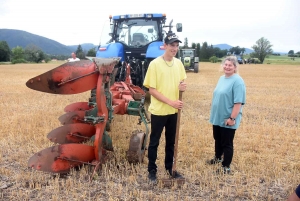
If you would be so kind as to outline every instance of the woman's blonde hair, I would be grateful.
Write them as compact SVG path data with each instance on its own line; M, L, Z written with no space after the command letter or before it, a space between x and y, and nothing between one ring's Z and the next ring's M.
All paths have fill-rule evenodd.
M223 66L226 61L231 61L232 63L235 67L234 73L238 73L238 64L237 57L235 56L229 56L225 57L222 61L221 66L221 70L223 73L224 69L223 71Z

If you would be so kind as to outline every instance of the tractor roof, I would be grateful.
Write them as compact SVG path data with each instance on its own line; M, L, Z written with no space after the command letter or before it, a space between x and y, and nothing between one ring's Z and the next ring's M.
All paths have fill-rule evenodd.
M134 19L139 18L165 18L166 16L166 14L156 13L144 13L140 14L133 14L117 15L112 17L114 21L115 20L123 19L136 18Z

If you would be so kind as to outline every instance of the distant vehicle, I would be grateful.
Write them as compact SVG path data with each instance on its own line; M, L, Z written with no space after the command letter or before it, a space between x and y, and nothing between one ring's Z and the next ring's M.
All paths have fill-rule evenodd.
M239 55L235 55L239 64L244 64L244 62L243 58Z
M249 58L248 61L249 64L253 63L254 64L260 64L261 63L259 59L257 58Z
M179 58L182 62L185 68L185 70L192 70L196 73L198 73L199 69L199 57L196 56L196 54L195 49L180 49L178 53Z

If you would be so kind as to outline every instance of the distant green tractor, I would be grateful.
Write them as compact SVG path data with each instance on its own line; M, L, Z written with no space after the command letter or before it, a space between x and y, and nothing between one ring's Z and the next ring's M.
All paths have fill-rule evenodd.
M182 62L185 68L185 70L192 70L195 72L193 73L198 73L199 69L199 57L196 56L196 54L195 49L180 49L178 54L179 58Z

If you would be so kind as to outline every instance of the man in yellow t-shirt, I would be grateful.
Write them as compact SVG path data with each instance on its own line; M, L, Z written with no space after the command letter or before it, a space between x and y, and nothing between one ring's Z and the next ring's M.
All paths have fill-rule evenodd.
M148 177L151 182L156 182L157 180L156 174L157 170L156 162L157 156L157 150L162 131L165 127L165 139L166 143L165 148L165 168L171 176L172 174L172 169L174 152L174 148L176 131L177 115L178 109L182 109L183 105L183 102L179 100L179 90L184 92L186 88L186 84L184 81L186 78L186 74L185 69L181 61L175 57L181 42L174 33L169 33L164 40L165 53L151 62L147 71L143 85L148 88L151 96L151 103L149 107L149 112L151 112L151 129L150 140L148 150L148 160L149 158L148 169L149 174ZM174 177L177 178L183 177L176 171Z

